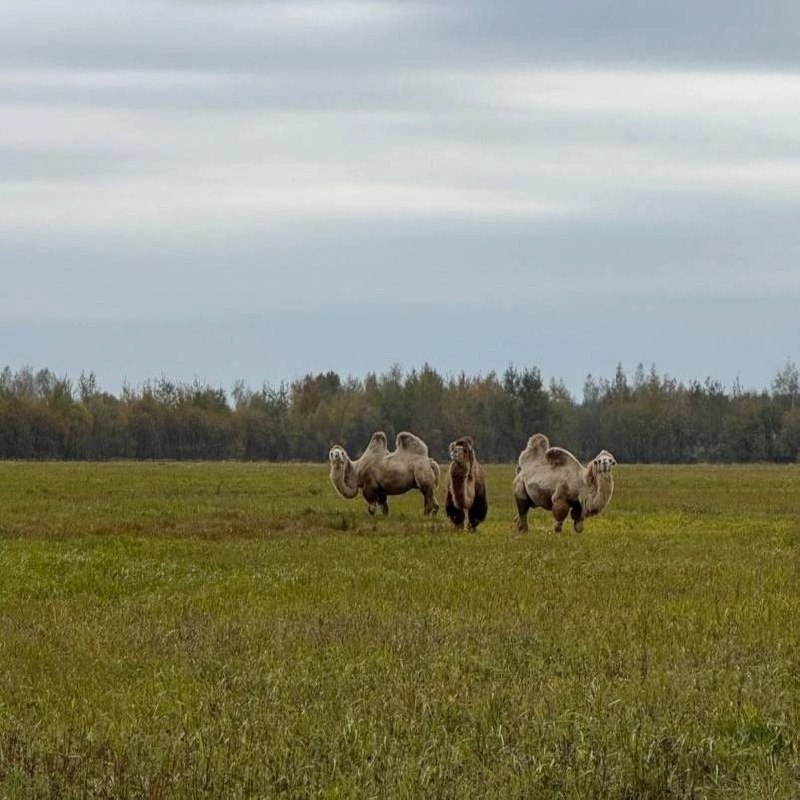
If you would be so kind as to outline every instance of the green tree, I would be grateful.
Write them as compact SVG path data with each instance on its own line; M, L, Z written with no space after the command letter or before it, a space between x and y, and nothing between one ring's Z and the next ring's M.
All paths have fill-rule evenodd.
M783 368L776 375L772 383L774 397L784 401L790 409L794 409L800 396L800 372L794 362L788 359Z

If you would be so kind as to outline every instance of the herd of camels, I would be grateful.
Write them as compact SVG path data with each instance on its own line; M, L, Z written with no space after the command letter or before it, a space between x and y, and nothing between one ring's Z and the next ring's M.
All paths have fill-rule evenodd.
M570 515L576 532L581 532L586 518L599 514L610 501L613 491L613 468L617 462L608 451L603 450L585 466L570 452L560 447L551 447L547 435L536 433L530 437L518 460L513 489L517 508L516 527L520 532L528 529L527 512L538 507L551 511L555 521L554 532L561 532L564 520ZM435 515L439 508L435 493L440 480L440 466L430 455L427 444L411 432L402 432L397 435L394 450L389 451L386 434L380 431L373 434L363 456L353 461L341 445L334 445L329 452L330 479L340 496L349 499L355 498L360 490L373 516L379 507L384 515L388 514L388 496L402 494L416 488L423 494L425 515ZM488 504L484 472L477 459L473 438L465 436L449 444L450 463L446 481L445 510L456 529L474 531L487 516Z

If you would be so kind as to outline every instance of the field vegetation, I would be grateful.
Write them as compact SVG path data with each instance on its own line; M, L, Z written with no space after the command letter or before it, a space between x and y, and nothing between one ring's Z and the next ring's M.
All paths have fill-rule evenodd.
M604 515L588 521L585 534L553 535L549 516L535 511L530 534L513 532L512 465L488 466L490 515L477 534L452 532L445 519L423 520L418 493L390 500L390 518L369 519L361 499L347 502L334 494L323 465L244 463L0 463L0 797L596 797L797 797L800 772L800 467L787 466L619 466L615 496Z

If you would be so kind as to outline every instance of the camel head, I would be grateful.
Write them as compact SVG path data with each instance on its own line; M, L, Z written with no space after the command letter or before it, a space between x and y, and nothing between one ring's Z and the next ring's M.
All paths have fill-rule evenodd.
M590 463L590 468L593 470L602 474L606 474L610 473L617 462L613 455L606 450L602 450Z
M329 461L332 467L338 467L343 466L348 462L349 458L347 453L341 445L334 445L329 452Z
M329 452L330 471L329 476L331 482L339 494L347 499L352 499L357 495L359 488L356 470L346 451L342 446L337 444L332 447Z
M449 454L451 462L455 465L460 465L468 468L475 458L474 443L471 437L467 436L454 441L449 444Z

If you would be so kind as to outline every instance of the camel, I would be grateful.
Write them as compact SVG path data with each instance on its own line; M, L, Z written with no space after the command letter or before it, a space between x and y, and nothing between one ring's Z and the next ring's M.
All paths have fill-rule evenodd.
M360 489L368 505L368 512L373 516L379 506L384 516L390 513L386 497L405 493L416 487L424 496L424 515L435 515L439 507L434 493L439 482L440 468L436 461L428 456L428 446L418 437L408 432L400 432L395 439L395 450L389 452L385 432L379 431L373 434L366 449L360 458L353 462L341 445L334 445L329 452L330 479L339 494L346 499L354 499Z
M541 507L551 511L555 520L554 532L560 533L567 515L571 514L575 531L579 533L583 530L585 518L599 514L611 500L614 486L612 471L617 462L608 451L603 450L584 467L570 452L558 447L550 447L547 436L537 433L530 437L526 447L519 456L517 473L513 483L518 513L515 521L519 531L528 531L527 514L530 508Z
M475 531L477 527L486 517L488 508L485 477L482 467L477 460L474 443L471 437L465 436L449 444L449 452L451 461L447 477L447 490L445 504L446 514L457 530L463 530L466 517L470 531Z

